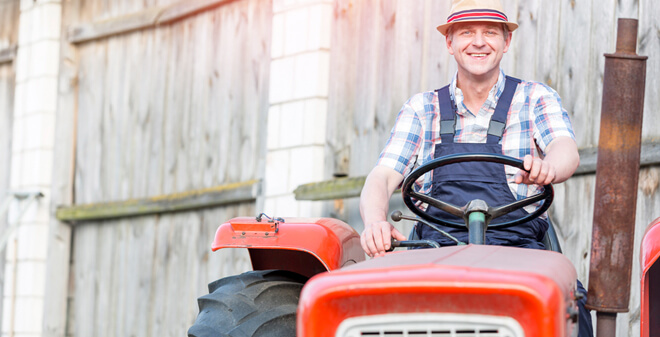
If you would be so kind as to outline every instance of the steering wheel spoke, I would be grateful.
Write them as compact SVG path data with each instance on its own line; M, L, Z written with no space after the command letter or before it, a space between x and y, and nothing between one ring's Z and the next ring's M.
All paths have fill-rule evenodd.
M501 216L512 212L516 210L530 205L545 199L546 198L545 194L537 194L530 197L523 199L517 201L509 204L498 207L492 207L489 211L493 220Z
M464 208L455 206L451 204L434 198L427 195L412 191L410 195L415 199L426 203L429 205L461 218L465 217L464 216Z

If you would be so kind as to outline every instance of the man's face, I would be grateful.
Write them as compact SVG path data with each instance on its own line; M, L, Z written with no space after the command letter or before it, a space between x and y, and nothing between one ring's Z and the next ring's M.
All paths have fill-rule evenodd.
M504 53L508 51L511 39L511 33L505 34L501 24L484 22L467 22L465 23L458 23L453 26L451 32L447 35L446 42L449 53L453 55L458 65L459 73L475 78L488 78L499 73L499 65Z

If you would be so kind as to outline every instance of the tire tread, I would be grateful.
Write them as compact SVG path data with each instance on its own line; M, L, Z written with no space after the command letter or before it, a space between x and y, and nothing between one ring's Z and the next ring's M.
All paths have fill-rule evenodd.
M188 337L263 337L267 336L278 337L295 337L296 313L300 292L306 279L300 275L290 272L277 270L253 271L220 279L209 284L209 294L203 296L198 299L199 314L195 322L188 331Z

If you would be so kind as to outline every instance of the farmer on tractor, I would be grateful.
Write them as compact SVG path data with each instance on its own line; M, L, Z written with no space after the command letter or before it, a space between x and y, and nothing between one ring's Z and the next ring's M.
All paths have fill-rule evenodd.
M489 204L511 203L537 193L546 184L564 182L575 172L580 161L572 125L557 93L545 84L506 76L500 66L503 55L510 47L513 32L519 26L507 19L499 0L454 0L446 22L436 28L446 37L446 47L457 63L458 70L450 84L440 89L416 94L404 104L397 118L390 137L375 166L368 176L361 194L360 209L365 228L361 236L361 246L370 257L382 256L392 247L392 239L402 241L407 239L387 221L389 201L393 193L416 167L442 156L465 153L490 153L522 159L528 172L512 167L490 162L476 162L464 163L459 171L445 165L425 174L416 184L415 189L434 198L445 200L455 205L463 205L469 200L480 199ZM545 249L542 240L549 226L547 216L543 215L525 223L505 228L489 229L486 234L486 244L538 249ZM586 292L578 280L578 292L584 295L579 302L579 336L592 336L591 316L584 307ZM434 240L442 246L457 244L449 238L428 226L416 226L414 232L419 238ZM460 242L468 242L468 229L439 226ZM426 207L425 212L434 217L461 221L457 217L434 207ZM520 218L535 210L534 204L504 216L504 220Z

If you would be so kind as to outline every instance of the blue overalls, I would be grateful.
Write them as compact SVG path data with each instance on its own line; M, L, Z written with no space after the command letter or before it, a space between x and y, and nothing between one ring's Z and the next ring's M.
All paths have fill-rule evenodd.
M466 205L470 200L479 199L483 200L491 206L500 206L517 201L509 188L503 164L484 162L465 162L438 167L433 172L433 184L431 196L460 207ZM504 90L499 99L490 122L486 143L455 143L456 106L450 96L448 86L437 90L441 118L440 135L442 142L435 146L434 158L461 153L484 153L503 154L501 142L511 102L517 86L520 80L507 76ZM486 244L512 246L526 248L543 249L543 237L548 228L547 220L538 218L529 222L502 229L497 228L489 229L486 234ZM418 226L418 233L421 238L434 240L443 245L453 245L453 241L427 226ZM462 223L463 219L430 206L426 211L432 215L452 221ZM462 242L468 242L468 230L439 226ZM523 209L518 209L493 221L502 222L520 218L529 214Z
M481 199L491 206L499 206L515 202L516 199L509 188L503 164L484 162L465 162L443 166L433 170L433 178L432 197L460 207L466 205L470 200ZM503 154L500 142L505 129L511 102L520 80L507 76L504 89L498 101L488 129L486 143L455 143L456 106L450 96L449 85L437 90L441 120L440 129L441 143L435 146L434 158L461 153L486 153ZM540 217L527 222L506 228L491 228L486 231L486 244L538 249L545 249L542 240L548 228L548 222ZM579 322L579 336L593 336L590 313L583 307L586 302L586 291L578 280L578 292L585 294L578 304L580 309ZM420 225L416 227L419 238L435 240L442 245L452 245L456 243L429 227ZM468 229L458 229L436 224L460 241L468 243ZM463 223L463 219L429 206L427 212L432 215L456 222ZM518 219L528 214L524 209L519 209L492 221L498 223Z

